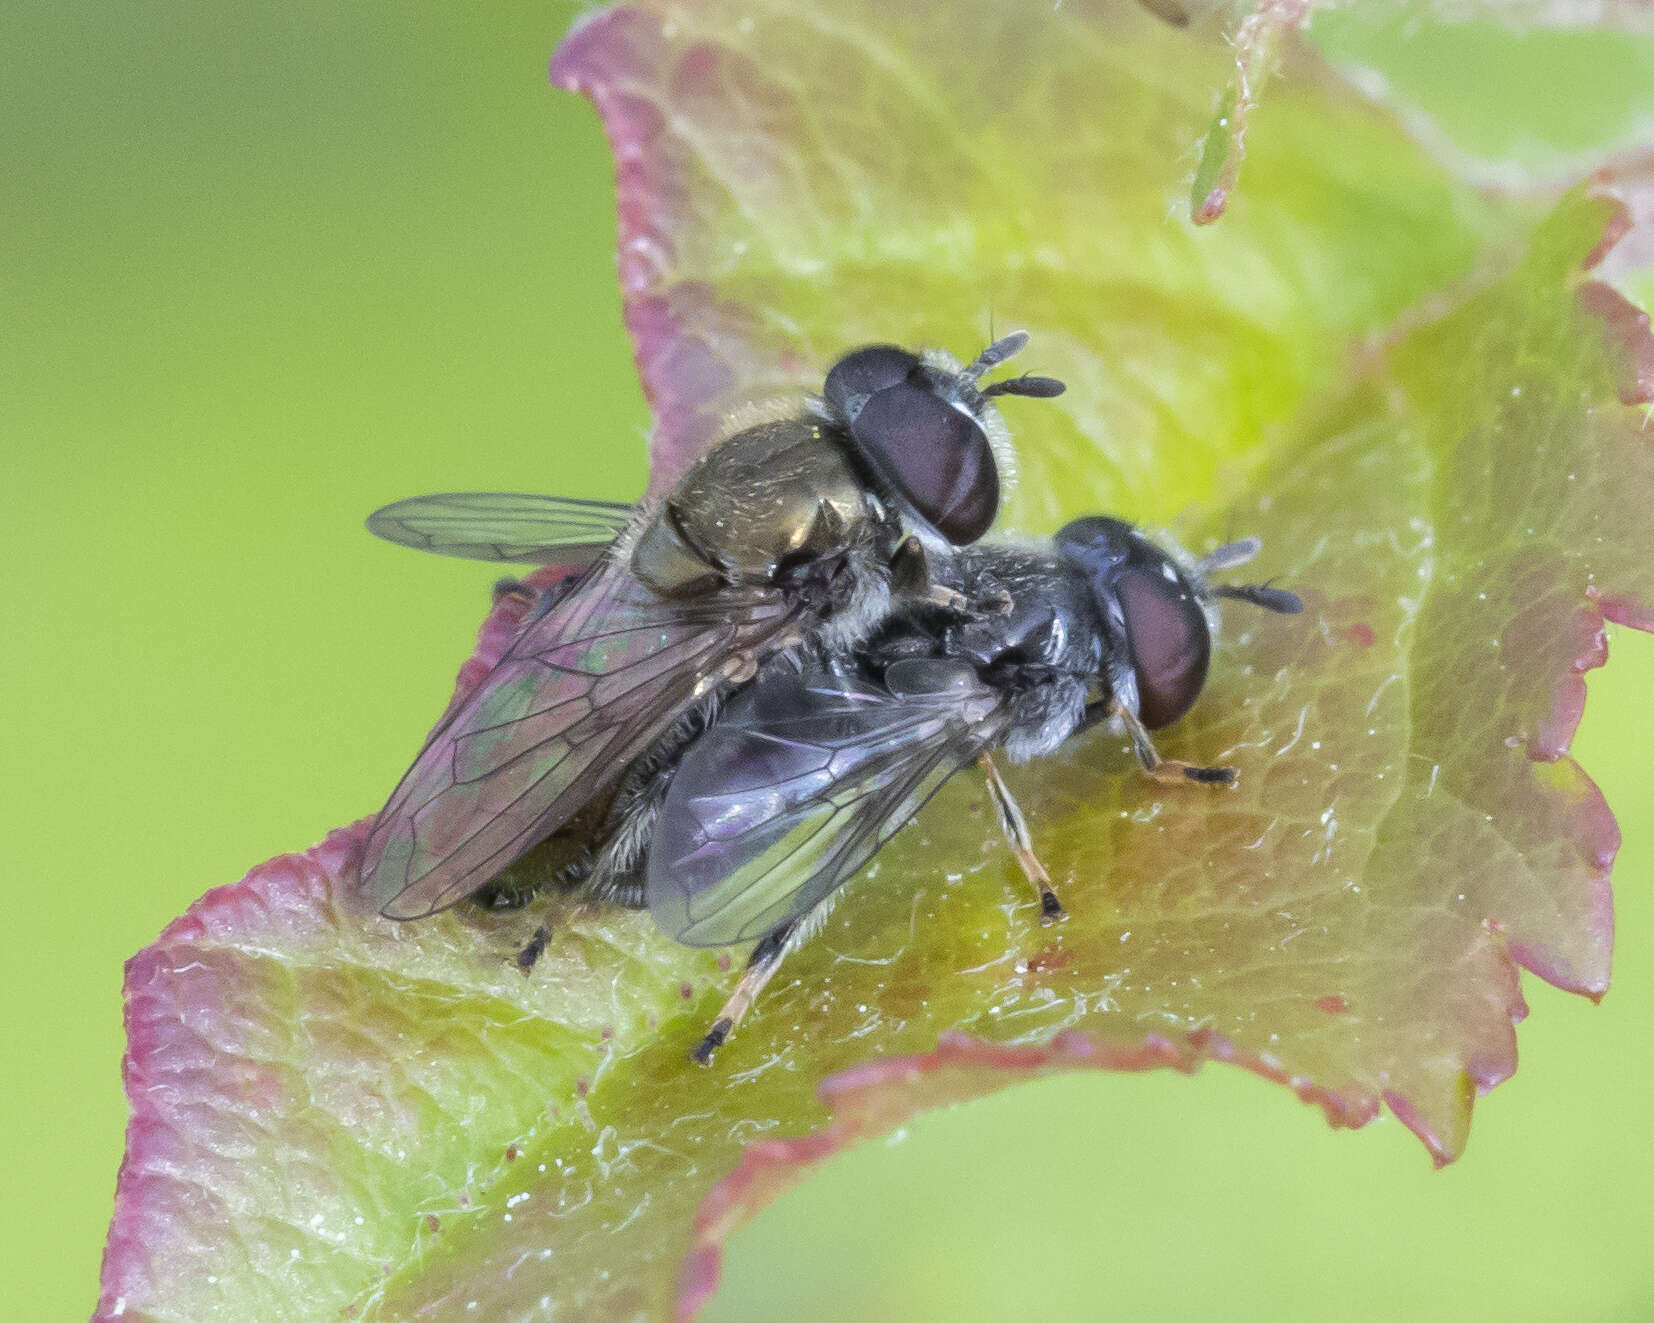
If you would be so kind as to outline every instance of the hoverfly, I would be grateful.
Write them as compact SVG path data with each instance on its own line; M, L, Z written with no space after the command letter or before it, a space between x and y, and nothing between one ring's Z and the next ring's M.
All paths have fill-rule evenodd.
M1206 576L1247 562L1260 550L1257 539L1238 540L1195 562L1169 553L1122 520L1091 516L1066 525L1047 552L988 545L961 550L935 567L948 586L973 601L1008 594L1010 610L974 618L931 612L891 618L854 652L822 650L781 660L731 697L711 722L644 786L628 786L621 802L649 821L612 825L608 839L644 834L652 840L628 887L669 935L691 946L720 946L757 941L739 983L693 1056L705 1064L746 1013L787 952L816 930L839 890L955 771L975 761L984 773L1012 854L1041 896L1043 923L1064 915L1017 805L990 755L999 748L1014 763L1048 754L1076 733L1105 720L1124 728L1142 771L1159 782L1231 785L1235 772L1160 758L1149 735L1187 712L1204 684L1218 623L1217 598L1236 598L1284 615L1303 609L1295 594L1265 585L1213 586Z
M625 770L665 738L699 725L727 690L750 679L767 659L811 641L838 653L852 649L893 607L925 601L948 613L971 610L966 599L930 578L927 551L964 546L982 536L997 512L1008 439L995 396L1056 396L1063 385L1049 378L1022 375L981 386L982 376L1026 346L1026 333L999 338L966 367L946 355L875 345L846 354L827 375L822 396L752 420L703 454L665 496L633 506L532 495L465 493L421 497L386 506L368 519L369 530L394 541L437 552L500 561L585 564L578 578L536 602L500 662L433 732L374 823L359 867L360 884L384 915L402 920L427 916L474 894L527 850L571 823L600 816Z

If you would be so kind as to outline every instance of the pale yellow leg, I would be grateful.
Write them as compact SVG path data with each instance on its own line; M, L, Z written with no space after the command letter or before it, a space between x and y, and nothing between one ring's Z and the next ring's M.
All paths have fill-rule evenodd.
M1236 770L1225 767L1204 767L1177 760L1164 759L1157 752L1146 729L1136 715L1119 703L1111 705L1111 713L1121 719L1132 742L1134 752L1143 773L1151 779L1164 784L1182 784L1190 782L1233 787L1237 779Z
M787 948L788 941L797 925L795 920L780 926L761 940L749 958L748 965L712 1027L691 1054L693 1060L703 1065L710 1064L713 1053L723 1045L751 1008L764 987L779 967Z
M989 755L983 752L977 761L985 776L1000 819L1000 825L1015 858L1027 878L1038 890L1042 906L1041 923L1047 925L1066 917L1066 912L1054 892L1047 872L1033 851L1031 838L1023 815Z

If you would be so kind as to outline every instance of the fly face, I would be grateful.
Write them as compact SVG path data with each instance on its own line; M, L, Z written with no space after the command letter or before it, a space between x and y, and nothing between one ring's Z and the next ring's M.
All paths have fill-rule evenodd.
M1263 585L1208 585L1206 575L1246 563L1260 550L1255 537L1228 544L1200 561L1186 564L1130 524L1114 518L1091 516L1070 522L1053 539L1059 557L1083 573L1103 620L1105 653L1102 678L1115 702L1148 731L1171 725L1192 707L1206 680L1217 622L1216 597L1236 597L1280 614L1296 614L1302 606L1295 594Z
M1125 522L1107 517L1087 517L1066 525L1054 539L1060 557L1082 568L1101 608L1112 653L1111 688L1150 731L1168 726L1188 711L1203 687L1210 661L1213 628L1202 591L1189 573L1169 554Z
M979 378L1027 342L1020 333L1000 340L964 369L885 346L846 354L828 376L825 400L742 428L703 455L664 498L637 507L515 494L458 493L398 502L369 518L371 531L426 550L493 560L568 564L581 572L560 594L537 603L498 665L434 732L373 825L359 879L384 915L422 918L470 895L537 843L568 828L588 805L608 802L631 765L648 757L686 718L702 719L725 691L750 679L766 660L810 640L852 649L891 607L893 591L956 609L964 604L930 583L917 534L959 544L978 537L997 507L1000 474L990 438L1003 434L994 395L1050 396L1062 388L1047 378L1016 378L982 389Z

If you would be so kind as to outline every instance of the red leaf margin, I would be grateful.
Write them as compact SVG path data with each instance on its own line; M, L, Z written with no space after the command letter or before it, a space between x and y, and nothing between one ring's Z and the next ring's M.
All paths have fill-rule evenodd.
M131 1109L116 1186L114 1209L101 1263L99 1301L91 1323L112 1323L125 1315L129 1297L154 1298L157 1282L149 1270L152 1224L172 1202L159 1190L168 1182L166 1157L173 1125L161 1112L150 1090L148 1063L165 1058L168 1045L168 1018L147 1016L146 991L165 982L164 962L172 944L198 941L216 931L254 929L270 914L285 910L313 913L329 902L341 879L353 877L375 815L369 815L334 830L309 850L279 855L252 869L240 880L207 891L125 964L123 980L123 1025L128 1045L122 1061L123 1086ZM453 694L438 725L492 669L508 647L529 604L526 597L503 594L479 628L473 652L459 669ZM569 568L552 566L526 576L525 582L542 590L567 576Z
M723 1244L729 1235L824 1161L864 1140L888 1133L924 1111L985 1096L1017 1081L1081 1069L1139 1072L1167 1067L1191 1075L1209 1060L1236 1064L1268 1080L1291 1087L1302 1101L1319 1105L1333 1126L1358 1130L1377 1117L1378 1106L1289 1075L1273 1062L1238 1051L1225 1036L1202 1029L1179 1041L1153 1033L1134 1046L1103 1044L1080 1030L1064 1030L1042 1046L1002 1046L955 1031L944 1032L931 1052L873 1059L823 1079L816 1092L831 1110L834 1118L824 1129L804 1136L757 1140L747 1147L738 1166L707 1194L695 1218L694 1241L679 1278L678 1319L690 1320L714 1294L721 1275Z

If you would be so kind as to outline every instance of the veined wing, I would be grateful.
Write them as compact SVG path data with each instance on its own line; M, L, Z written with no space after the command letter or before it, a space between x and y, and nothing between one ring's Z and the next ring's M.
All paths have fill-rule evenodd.
M779 590L765 586L721 589L702 598L671 602L650 591L621 563L601 563L545 615L530 619L503 658L426 745L380 814L366 844L360 879L383 913L396 918L419 918L459 901L564 823L606 787L695 701L697 684L737 653L765 654L796 611Z
M757 939L784 921L807 913L861 868L952 774L989 746L1004 727L1003 699L963 663L925 659L900 661L887 668L881 684L820 662L771 671L737 694L686 752L669 788L649 853L645 903L666 932L690 946L719 946Z
M380 508L366 519L367 530L388 541L439 554L498 562L583 565L590 562L625 529L636 507L627 504L523 493L459 492L412 497Z

